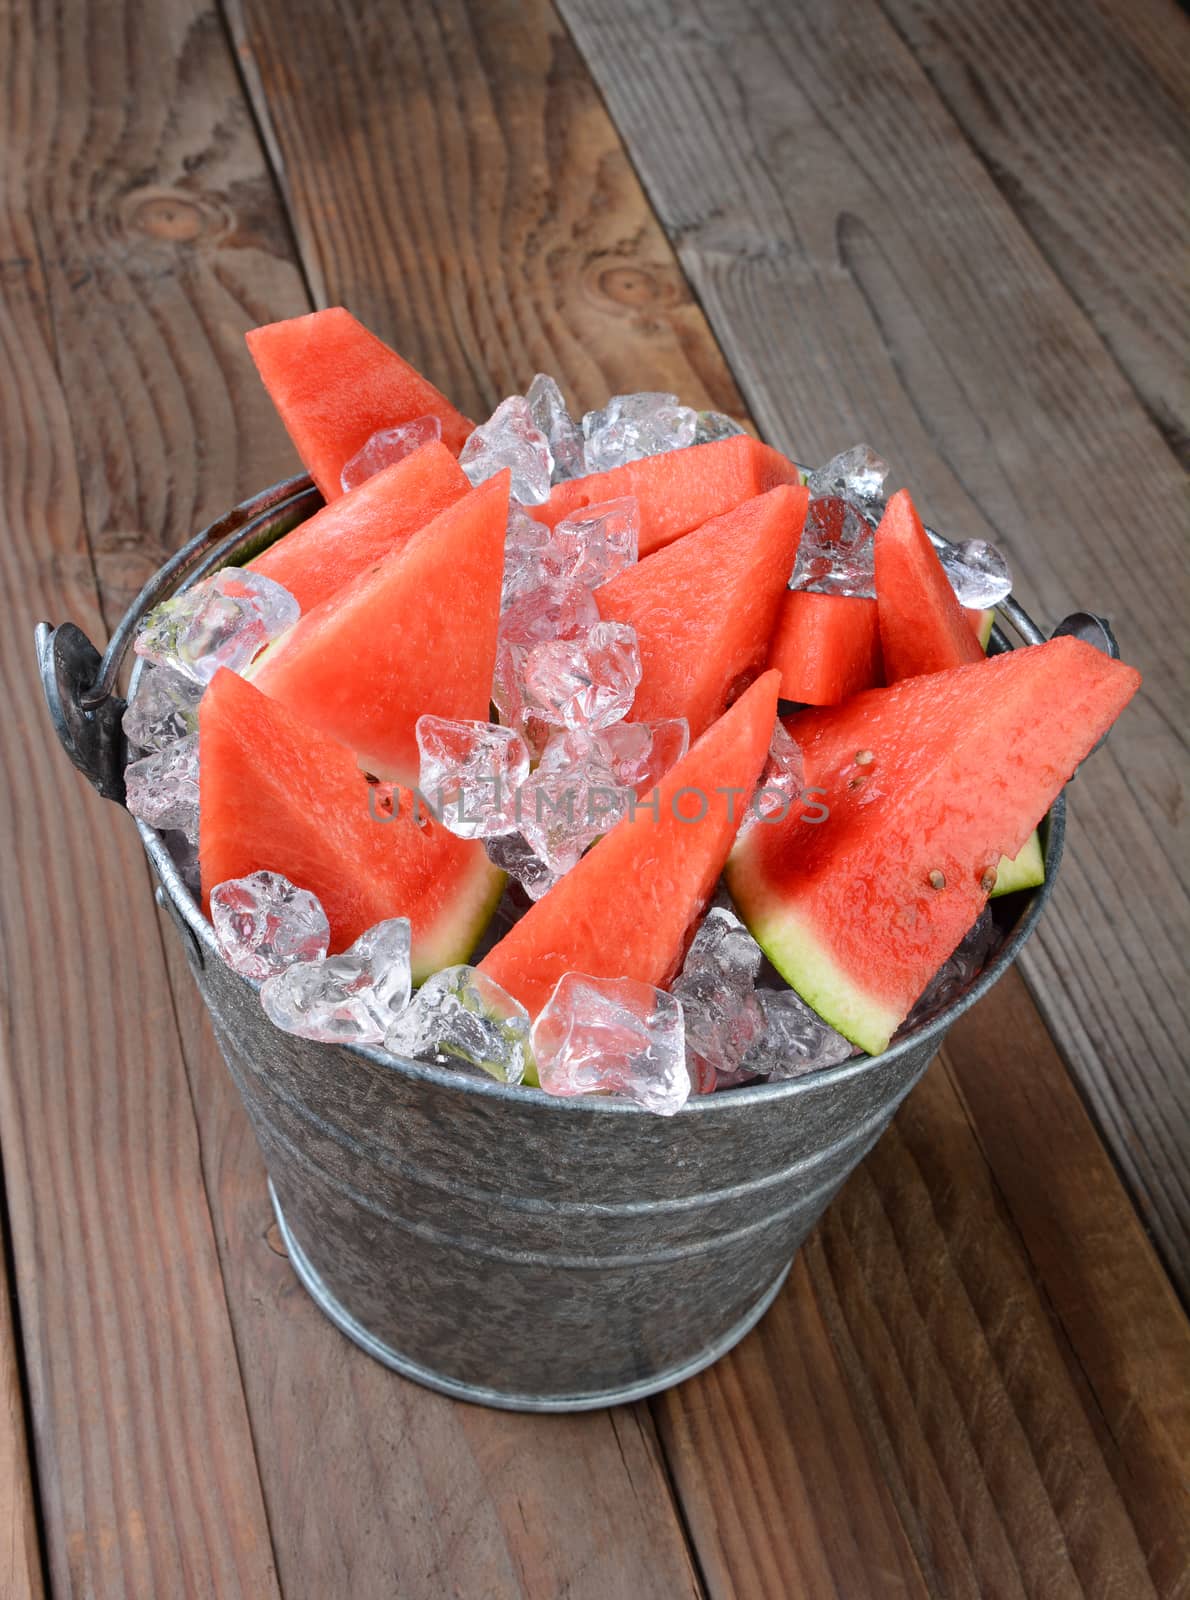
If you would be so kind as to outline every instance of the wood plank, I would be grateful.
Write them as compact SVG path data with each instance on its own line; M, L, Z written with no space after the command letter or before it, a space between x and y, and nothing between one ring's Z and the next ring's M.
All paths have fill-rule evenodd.
M30 1453L20 1370L19 1346L5 1249L0 1248L0 1594L12 1600L42 1600L45 1590L36 1516L35 1466ZM0 1226L7 1226L0 1195Z
M787 1287L758 1331L719 1366L655 1402L661 1432L713 1596L785 1594L794 1590L821 1595L928 1593L951 1596L1015 1595L1184 1594L1190 1584L1190 1509L1184 1473L1190 1458L1190 1329L1021 980L1013 975L955 1027L946 1048L808 1243ZM846 1441L858 1436L858 1458L879 1461L910 1557L891 1546L854 1568L856 1528L871 1530L873 1513Z
M170 61L201 71L202 55L146 18L131 54L90 51L87 8L63 6L34 20L26 6L0 6L0 58L4 72L0 238L0 574L7 607L0 662L9 702L0 737L0 918L6 1027L0 1049L0 1128L51 1588L64 1595L276 1595L270 1540L203 1184L194 1123L141 852L130 825L70 773L47 722L31 646L35 620L72 618L102 637L96 570L113 593L152 557L135 551L135 529L153 525L172 494L187 517L198 507L183 482L153 470L167 450L167 398L185 379L169 351L186 348L187 327L167 318L170 298L217 328L225 295L187 297L165 251L120 230L120 200L134 202L162 138L172 129L176 155L210 149L211 122L184 133L174 118L193 108L170 77ZM129 483L144 485L137 520L126 517ZM190 413L187 443L206 418Z
M802 458L822 457L862 436L878 442L933 524L955 536L995 538L1008 552L1025 606L1051 625L1073 608L1098 608L1112 615L1126 655L1145 672L1145 690L1074 788L1068 856L1045 918L1023 961L1045 1017L1089 1100L1171 1271L1190 1293L1190 1022L1180 956L1190 939L1181 793L1190 773L1178 729L1184 645L1163 619L1188 609L1177 531L1182 527L1181 472L1111 357L1009 208L874 0L801 7L795 25L778 0L746 0L728 13L697 0L678 9L659 0L622 0L613 14L589 0L559 1L765 436Z
M1020 0L948 5L944 18L919 0L881 0L881 6L987 167L998 188L1105 342L1172 446L1190 462L1190 391L1185 374L1190 321L1186 196L1190 185L1190 24L1174 0L1118 0L1097 6L1062 0L1039 7Z

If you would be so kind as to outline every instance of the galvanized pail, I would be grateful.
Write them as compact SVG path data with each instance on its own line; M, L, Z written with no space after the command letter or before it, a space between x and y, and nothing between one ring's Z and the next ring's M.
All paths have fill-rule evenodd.
M1004 946L969 993L885 1053L799 1079L694 1098L677 1116L664 1120L611 1100L563 1100L366 1049L309 1042L277 1031L261 1012L256 985L232 972L219 957L209 925L156 833L139 824L142 839L264 1155L279 1223L297 1275L331 1320L370 1354L407 1376L456 1397L519 1410L573 1410L634 1400L679 1381L719 1358L755 1324L777 1294L799 1245L928 1065L952 1020L990 988L1027 939L1051 890L1061 853L1064 809L1060 798L1044 824L1046 887L999 902ZM195 539L157 573L119 626L103 660L74 625L37 630L46 697L63 745L103 795L123 800L122 702L114 692L122 658L148 605L221 565L245 560L317 509L320 497L303 477L256 496ZM1007 601L1000 613L1026 643L1044 637L1018 606ZM998 628L992 648L1010 648Z

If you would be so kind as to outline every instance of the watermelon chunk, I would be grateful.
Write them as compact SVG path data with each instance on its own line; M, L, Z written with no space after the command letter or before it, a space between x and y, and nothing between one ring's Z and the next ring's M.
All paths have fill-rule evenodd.
M685 716L695 738L721 714L733 691L762 669L798 546L808 503L808 490L785 484L749 500L616 576L594 592L602 619L632 624L638 636L643 673L630 716L636 721Z
M448 507L398 550L339 589L301 619L264 657L252 681L311 725L354 750L362 766L373 775L415 787L420 766L414 725L421 714L484 722L488 716L496 650L510 476L505 469Z
M785 723L802 748L807 785L819 788L829 815L811 825L794 809L780 822L758 822L740 840L726 870L729 888L751 931L783 976L824 1019L869 1053L881 1052L931 978L971 926L987 899L991 873L1001 856L1015 856L1074 770L1126 705L1141 681L1138 673L1077 640L1060 638L953 670L866 691L835 707L804 711Z
M775 718L778 676L771 671L758 680L662 779L655 792L656 812L647 798L602 838L510 931L479 965L536 1016L563 974L573 970L594 977L628 977L662 987L674 976L682 958L688 933L713 890L767 755Z
M800 484L800 474L796 465L774 449L745 434L643 458L614 469L556 484L547 503L532 508L533 517L551 526L591 505L623 496L636 496L640 507L639 557L644 557L747 500L782 484Z
M781 698L803 704L828 706L881 682L880 634L876 601L867 598L815 593L799 590L785 593L770 649L769 665L781 672Z
M376 802L350 751L309 727L242 678L222 668L200 701L200 864L204 910L214 885L259 870L276 871L319 897L330 921L332 954L343 949L375 923L394 916L408 916L412 927L412 957L415 981L468 958L500 898L504 877L489 862L481 842L458 839L420 809L420 821L414 814L414 796L397 791L390 817Z
M473 425L425 378L340 306L258 327L246 335L250 353L300 457L325 499L332 502L343 493L340 480L343 467L377 430L434 414L441 421L442 441L456 457Z
M303 612L311 610L339 588L384 557L405 546L411 535L470 490L469 482L448 449L434 441L376 474L350 493L330 503L247 565L273 579L295 596Z
M885 680L889 684L906 677L945 670L982 659L984 650L969 624L906 490L900 490L890 498L875 536L875 579Z

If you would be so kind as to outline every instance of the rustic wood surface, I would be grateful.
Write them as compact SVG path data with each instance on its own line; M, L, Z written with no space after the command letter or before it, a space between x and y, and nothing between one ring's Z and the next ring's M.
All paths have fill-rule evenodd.
M1145 1226L1177 1273L1190 1263L1183 1000L1170 823L1179 819L1175 630L1161 620L1176 574L1173 446L1185 439L1177 269L1186 29L1171 5L987 6L767 6L663 8L637 0L505 3L231 0L223 14L195 0L89 6L0 0L0 490L3 666L13 709L0 732L4 1017L0 1112L14 1313L0 1293L0 1595L42 1593L66 1595L541 1596L1190 1595L1190 1335ZM744 416L741 389L764 433L810 456L869 433L947 528L1004 539L1040 614L1101 604L1148 676L1147 701L1076 785L1066 883L1024 979L1013 974L967 1018L819 1228L762 1326L713 1370L648 1404L577 1418L514 1417L456 1405L385 1373L334 1332L295 1282L273 1227L258 1153L128 825L67 769L41 711L29 639L34 620L72 618L101 639L145 575L202 521L293 464L241 344L252 322L346 302L477 416L539 368L558 372L580 406L623 388L663 387Z

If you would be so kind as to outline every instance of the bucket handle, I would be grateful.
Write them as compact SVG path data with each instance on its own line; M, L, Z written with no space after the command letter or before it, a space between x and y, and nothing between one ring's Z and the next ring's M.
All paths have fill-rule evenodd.
M200 532L163 564L142 588L115 629L102 657L81 629L69 622L56 627L44 622L36 626L35 645L43 690L53 726L68 757L103 797L122 804L125 799L124 769L127 751L121 724L126 701L115 692L120 672L146 613L181 587L221 567L253 546L264 546L319 509L323 499L305 473L275 485L233 509Z

